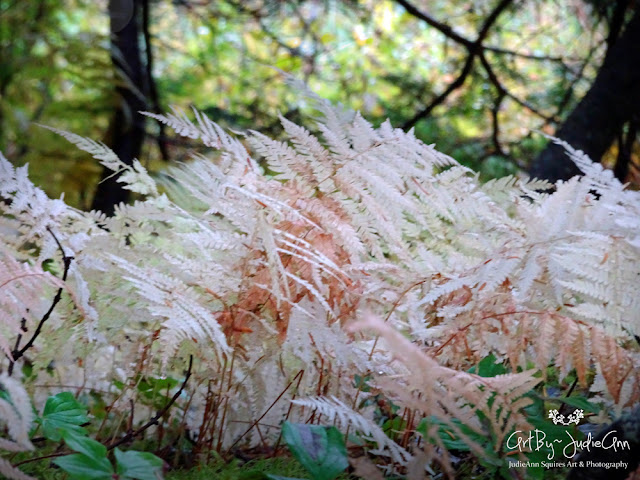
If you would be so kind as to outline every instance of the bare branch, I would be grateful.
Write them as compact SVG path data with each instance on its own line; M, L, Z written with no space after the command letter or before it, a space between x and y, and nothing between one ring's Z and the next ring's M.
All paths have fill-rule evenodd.
M492 140L496 154L505 155L505 152L500 142L500 130L499 119L498 114L505 96L505 92L498 91L498 95L491 110L492 122Z
M467 57L462 70L458 77L451 83L447 87L443 92L434 99L431 102L428 106L416 114L409 120L404 123L402 127L405 130L414 126L419 121L428 116L432 110L444 102L452 92L456 90L462 86L472 69L474 61L474 55L469 54Z
M471 41L454 32L449 26L438 21L426 13L419 10L414 6L405 0L395 0L401 5L411 14L424 21L440 31L448 37L461 44L467 49L468 54L462 69L457 78L439 95L424 109L419 112L402 126L406 129L412 127L420 120L428 116L434 108L443 103L451 93L461 87L472 70L475 57L481 53L483 48L482 44L499 15L514 1L512 0L501 0L494 10L490 14L486 19L480 29L475 41Z
M475 50L479 52L482 48L482 43L485 39L488 34L490 29L500 15L514 0L502 0L491 13L487 18L482 26L477 38L474 43Z
M565 61L577 61L580 59L574 58L567 58L555 56L546 55L542 55L528 54L508 49L492 46L482 45L484 50L493 52L493 53L506 55L538 61L548 61L552 62L561 63L565 68L569 68L565 63Z
M558 121L558 119L553 116L547 115L537 109L524 100L516 96L508 90L504 86L499 79L488 62L484 54L485 53L480 53L480 59L489 79L498 92L498 93L508 97L517 103L543 119L550 124Z
M449 38L470 49L474 42L458 34L448 25L438 21L427 13L422 11L406 0L396 0L397 3L404 7L407 12L413 16L423 21L434 28L435 28Z

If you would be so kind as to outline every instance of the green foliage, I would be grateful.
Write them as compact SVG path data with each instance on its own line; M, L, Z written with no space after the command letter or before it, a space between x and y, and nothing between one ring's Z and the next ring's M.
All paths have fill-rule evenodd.
M163 461L151 453L131 451L124 452L116 448L114 452L116 463L115 469L107 457L107 449L103 444L84 435L71 431L66 431L63 436L66 445L77 453L54 459L54 463L69 474L73 480L99 480L106 479L157 480L162 478Z
M166 475L167 480L268 480L268 475L272 475L298 479L305 478L307 471L297 460L287 456L279 456L271 458L263 458L244 463L235 459L228 462L219 457L209 465L202 465L189 469L171 471ZM351 477L344 473L339 476L337 480L346 480Z
M507 373L507 369L502 362L498 361L493 353L491 353L484 358L478 363L477 367L472 367L469 371L471 373L475 373L483 377L493 377Z
M59 441L65 433L72 432L79 434L86 434L86 430L81 426L89 421L86 407L79 403L70 392L61 392L59 394L49 397L46 402L42 416L35 421L43 426L43 431L46 438L53 441Z
M53 462L69 474L75 480L109 479L113 477L114 472L113 467L107 457L107 450L105 446L85 435L80 435L71 431L67 431L63 437L67 446L78 453L73 454L54 459Z
M162 378L150 376L143 376L138 374L130 382L136 385L136 390L139 394L138 399L142 404L150 406L157 410L161 409L168 401L171 397L170 392L179 384L178 380L170 377L166 378ZM112 383L120 390L124 391L129 387L126 383L117 380Z
M161 475L164 463L161 459L151 453L134 451L128 451L124 452L117 448L114 451L117 466L116 470L121 479L156 480L162 477Z
M316 425L302 424L296 424L285 422L282 429L282 436L294 456L307 470L314 480L333 480L348 467L347 454L342 433L334 427L324 427ZM274 475L267 476L274 480L283 480L287 478Z
M122 452L119 448L114 448L115 468L109 458L109 452L106 446L100 442L89 437L87 430L81 426L89 422L86 406L78 402L70 392L61 392L47 399L42 415L35 421L41 426L46 439L56 442L63 440L67 447L75 453L56 458L51 461L69 475L71 480L107 480L111 479L130 480L157 480L163 478L164 461L151 453L133 451Z
M460 70L465 50L393 2L368 0L360 2L267 2L263 5L226 1L184 5L179 2L151 2L150 7L151 48L161 111L170 106L198 105L217 122L236 129L256 129L277 134L281 127L272 121L276 113L300 114L290 92L271 67L302 77L322 96L360 110L377 123L388 117L398 126L409 120L449 86ZM76 152L66 150L58 139L43 135L31 126L34 122L52 124L110 143L108 125L119 102L115 90L128 82L111 65L108 32L108 16L99 3L82 0L49 0L35 3L11 2L2 7L2 35L13 40L0 46L0 148L15 164L31 163L33 178L54 198L65 192L68 203L87 209L101 170ZM600 57L588 55L590 43L604 27L601 23L580 22L553 0L542 0L524 5L499 18L486 43L494 46L518 49L518 56L489 51L484 53L507 90L549 116L563 106L565 114L584 91ZM530 158L540 149L540 142L528 142L529 129L541 128L541 117L507 97L498 110L500 129L499 138L511 155L499 154L492 143L490 110L496 99L496 90L482 70L473 72L459 95L418 123L417 133L489 178L517 171L513 158ZM426 11L440 21L453 20L456 31L475 31L489 13L486 1L470 7L463 2L434 1L425 6ZM155 146L149 142L146 158L152 168L161 166ZM575 78L581 60L586 62L582 82ZM171 146L172 158L181 158L185 152ZM155 136L158 127L148 123L148 131ZM521 36L527 36L526 48L521 45ZM564 61L543 60L546 56Z

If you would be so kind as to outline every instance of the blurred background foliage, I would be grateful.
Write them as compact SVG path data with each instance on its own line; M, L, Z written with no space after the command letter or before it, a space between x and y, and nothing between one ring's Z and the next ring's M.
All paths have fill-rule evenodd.
M0 151L15 164L30 164L31 177L54 198L65 192L67 202L84 210L92 207L102 168L95 161L35 123L47 124L113 145L117 123L136 116L122 92L133 92L149 111L167 111L171 105L187 110L194 105L217 122L232 129L254 129L279 136L278 112L313 129L301 112L300 96L285 83L277 69L301 78L320 95L360 111L376 125L389 117L395 126L415 127L418 137L480 172L485 179L526 169L548 142L536 130L553 134L592 85L610 47L609 39L623 3L623 25L635 10L635 1L585 0L416 0L412 3L400 0L314 0L300 1L250 0L102 0L0 0ZM169 135L149 120L140 119L145 133L139 157L152 171L159 171L167 162L187 160L200 146ZM128 20L139 23L133 34L140 40L132 54L115 40ZM633 135L627 181L637 176L635 131L625 124L626 137ZM130 56L138 54L145 76L136 80L126 66ZM612 166L624 141L614 142L602 160ZM482 49L472 43L482 35ZM116 111L125 115L114 121Z

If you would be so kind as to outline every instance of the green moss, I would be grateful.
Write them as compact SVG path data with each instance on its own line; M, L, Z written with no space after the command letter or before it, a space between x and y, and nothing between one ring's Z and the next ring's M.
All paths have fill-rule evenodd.
M221 461L217 461L210 465L197 467L187 470L178 470L170 472L166 475L167 480L208 480L214 478L217 480L258 480L264 478L263 474L269 473L286 477L306 479L310 478L306 471L295 459L283 457L256 460L243 464L238 461L234 461L227 463ZM338 480L347 480L351 477L345 473L336 478Z

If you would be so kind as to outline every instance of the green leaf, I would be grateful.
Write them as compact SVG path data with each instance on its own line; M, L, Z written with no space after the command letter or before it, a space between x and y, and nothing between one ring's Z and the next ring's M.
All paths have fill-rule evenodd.
M296 459L306 468L315 480L332 480L348 467L346 448L340 431L333 427L326 427L315 425L285 423L282 430L283 438Z
M593 413L599 413L601 409L599 406L595 405L588 400L584 397L556 397L552 400L561 402L573 407L577 408Z
M62 432L62 437L68 447L72 450L97 460L102 458L106 458L107 454L107 449L102 443L90 438L85 434L80 434L74 431L69 430Z
M430 416L422 419L416 429L417 432L422 434L427 441L433 441L426 437L427 433L432 425L438 425L437 435L440 440L447 449L462 452L471 451L467 443L460 439L450 425L434 416ZM450 421L464 434L473 441L481 445L491 445L488 437L481 435L473 429L456 419Z
M105 457L99 460L91 458L83 454L78 453L61 457L53 460L53 463L69 474L72 480L111 480L114 474L113 467Z
M382 428L384 432L389 438L393 439L397 432L402 432L406 427L407 422L400 416L396 416L388 420L383 423Z
M162 459L150 453L146 452L130 451L124 452L116 448L114 451L117 464L117 472L123 479L152 480L157 480L163 478L163 467L164 463Z
M144 392L151 391L155 393L176 387L180 383L175 379L170 377L166 378L144 377L138 384L137 388L140 392Z
M167 392L179 384L178 380L171 377L167 378L142 377L137 385L137 390L142 394L142 398L150 404L156 409L161 409L167 402Z
M52 259L45 259L42 263L41 265L43 270L50 273L54 274L56 273L55 268L55 261Z
M475 373L482 377L493 377L507 373L507 369L505 367L502 362L498 362L496 358L493 354L489 354L489 355L485 357L478 363L477 368L473 366L470 370L470 373Z
M89 421L86 407L78 402L70 392L62 392L54 396L51 396L47 399L42 416L36 421L42 425L44 436L48 439L54 441L59 441L62 436L62 432L69 431L73 431L80 434L86 433L85 429L79 426Z

